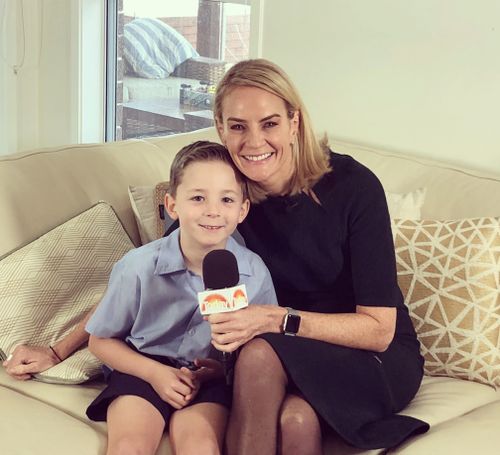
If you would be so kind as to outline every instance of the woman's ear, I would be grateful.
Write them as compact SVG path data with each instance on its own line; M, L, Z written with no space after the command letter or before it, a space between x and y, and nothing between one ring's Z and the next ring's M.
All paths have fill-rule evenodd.
M175 209L176 208L176 204L175 199L171 194L167 193L166 192L164 203L165 210L166 210L171 219L175 220L179 219Z
M291 123L292 133L294 136L297 135L299 127L300 121L300 112L301 111L297 110L296 111L295 110L291 119Z

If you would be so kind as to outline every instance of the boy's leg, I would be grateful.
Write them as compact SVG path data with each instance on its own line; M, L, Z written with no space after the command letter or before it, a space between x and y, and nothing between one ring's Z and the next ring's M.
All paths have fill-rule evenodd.
M174 412L170 420L169 431L170 442L174 455L220 455L223 451L224 436L228 414L228 409L221 404L209 402L201 402Z
M130 395L126 395L115 398L107 409L108 442L107 455L113 455L118 454L122 455L129 454L149 454L154 455L159 445L165 426L165 420L159 411L150 403L141 397Z

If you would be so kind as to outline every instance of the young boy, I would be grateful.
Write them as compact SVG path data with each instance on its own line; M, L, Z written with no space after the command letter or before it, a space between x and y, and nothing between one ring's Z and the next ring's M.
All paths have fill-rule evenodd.
M202 141L186 146L176 156L171 167L169 192L165 200L165 207L171 217L179 220L179 228L166 237L131 251L114 266L106 293L86 327L90 335L89 348L107 367L107 388L88 406L87 415L94 420L108 420L108 455L126 452L155 454L164 430L168 424L171 445L175 454L201 453L218 454L222 452L223 438L232 391L224 383L220 363L211 358L210 328L198 309L197 292L205 290L201 274L203 257L213 249L227 249L237 257L241 284L245 283L250 303L277 303L270 275L261 259L230 237L236 227L247 216L249 205L244 178L235 167L226 149L222 145Z

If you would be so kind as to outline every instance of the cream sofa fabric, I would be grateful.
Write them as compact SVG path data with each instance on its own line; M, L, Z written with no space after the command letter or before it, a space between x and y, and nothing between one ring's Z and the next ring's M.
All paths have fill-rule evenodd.
M198 139L217 139L215 130L208 130L148 140L136 140L116 143L60 147L0 158L0 257L24 245L61 223L104 199L111 204L135 243L139 245L139 237L128 195L128 186L149 186L168 179L169 167L176 151L183 145ZM94 382L79 386L46 384L33 381L19 382L12 379L0 367L0 427L1 453L26 455L105 454L106 424L89 421L85 415L86 406L103 387L102 383ZM428 433L411 439L388 453L409 455L448 454L467 454L496 455L500 446L500 393L487 385L444 377L425 377L420 392L403 413L427 420L432 426ZM421 217L429 219L446 219L500 215L500 178L400 154L375 150L355 144L331 141L333 148L340 153L348 153L367 165L378 175L387 191L402 193L425 187L427 191ZM325 441L325 454L379 454L383 450L365 451L346 446L332 434ZM157 453L161 455L170 454L166 437Z

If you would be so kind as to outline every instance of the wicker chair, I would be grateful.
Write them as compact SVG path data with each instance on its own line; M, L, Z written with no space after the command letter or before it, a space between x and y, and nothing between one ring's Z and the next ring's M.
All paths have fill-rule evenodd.
M209 85L217 85L222 78L225 72L226 63L223 61L207 57L200 57L190 58L177 67L173 73L174 76L195 79L202 81L206 81Z

